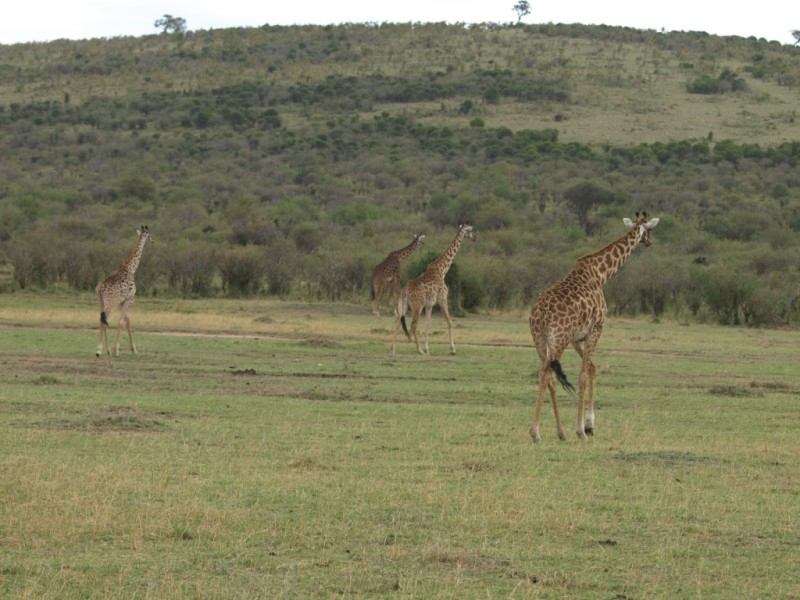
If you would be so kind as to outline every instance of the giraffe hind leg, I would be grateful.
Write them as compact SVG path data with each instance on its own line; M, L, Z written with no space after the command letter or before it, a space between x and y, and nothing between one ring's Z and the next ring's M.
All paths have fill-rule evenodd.
M563 441L567 439L560 418L560 413L556 396L556 387L551 366L548 361L544 361L539 372L539 381L537 402L535 409L533 422L531 426L530 433L534 443L539 443L541 440L539 429L542 407L543 407L546 390L549 391L551 402L553 408L557 431L559 439Z
M425 307L425 335L424 354L430 354L429 349L429 337L430 333L431 317L433 309L432 305Z
M593 362L591 360L588 366L588 375L589 375L587 384L588 400L588 404L585 419L585 424L584 428L586 435L592 436L594 432L595 420L594 409L596 368Z
M96 356L99 357L103 353L103 349L106 348L110 355L110 347L108 341L108 326L107 315L105 311L101 311L100 320L100 327L99 338L96 350Z
M422 311L422 307L420 306L418 307L412 307L412 319L410 327L411 331L413 335L418 354L425 354L420 346L418 331L418 327L420 316Z
M579 381L579 390L578 419L576 427L576 431L578 436L583 439L587 436L593 436L595 423L594 408L594 384L596 376L596 368L592 360L592 352L583 341L573 343L573 347L582 359L582 366Z
M114 356L119 356L120 341L122 332L123 324L130 332L129 325L129 321L127 315L127 311L129 306L129 302L123 302L120 306L120 315L118 320L114 346Z
M554 379L551 374L548 383L548 387L551 398L551 402L556 423L558 437L561 441L565 441L567 437L563 428L561 421L559 408L556 396L556 387Z

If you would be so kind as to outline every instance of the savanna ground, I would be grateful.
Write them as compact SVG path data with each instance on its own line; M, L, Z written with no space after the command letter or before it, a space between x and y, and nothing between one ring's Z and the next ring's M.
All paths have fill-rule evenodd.
M248 300L206 301L140 300L131 311L139 356L130 355L124 338L120 358L94 357L97 313L91 296L10 294L0 300L0 595L7 598L284 598L337 597L450 598L800 598L800 446L797 442L800 332L702 326L644 320L610 320L598 349L598 418L596 435L586 443L557 441L551 409L544 409L541 446L529 441L536 362L524 314L470 315L456 320L456 357L448 356L444 321L435 314L430 357L418 356L406 341L390 356L391 317L374 318L366 306ZM575 401L561 392L565 425L574 429ZM563 360L568 377L577 382L578 361L571 350Z

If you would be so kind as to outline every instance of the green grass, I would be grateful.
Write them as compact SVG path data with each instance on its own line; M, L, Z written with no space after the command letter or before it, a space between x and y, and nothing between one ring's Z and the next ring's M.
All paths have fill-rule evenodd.
M10 296L0 306L0 427L3 443L0 489L0 596L11 598L325 598L337 596L424 598L798 598L800 460L797 453L798 332L692 326L634 320L610 320L597 352L599 405L595 438L558 442L551 410L544 409L541 446L527 436L533 407L535 358L524 315L472 315L456 320L457 357L448 356L444 321L435 315L430 358L417 355L406 341L390 356L391 319L372 317L367 306L243 301L191 302L140 300L131 313L140 354L95 358L96 313L91 297ZM577 381L577 356L569 352L563 360L568 376ZM574 400L562 398L568 431L575 416Z

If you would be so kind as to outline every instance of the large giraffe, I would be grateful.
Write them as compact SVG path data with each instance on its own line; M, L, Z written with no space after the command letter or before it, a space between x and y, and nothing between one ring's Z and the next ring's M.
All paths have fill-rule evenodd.
M410 244L401 249L392 252L379 264L373 270L371 291L374 302L373 313L379 315L379 306L384 287L389 284L387 295L390 300L390 306L396 306L400 287L402 263L424 242L425 235L417 232Z
M652 244L650 231L659 223L657 218L648 221L646 213L637 213L635 223L627 218L623 221L630 229L626 234L594 253L579 258L571 272L543 292L532 307L529 316L530 331L541 362L539 373L538 396L530 433L534 442L540 442L539 425L545 390L549 389L559 439L566 439L560 419L553 376L569 391L575 390L568 381L559 361L567 345L572 344L582 360L578 396L577 435L582 439L593 434L595 421L594 412L594 383L597 371L591 358L603 329L607 309L602 287L622 266L639 242L648 247ZM584 400L588 387L588 409L584 418Z
M412 313L411 330L414 336L417 350L420 354L429 354L428 340L430 329L430 320L433 307L438 303L447 321L449 335L450 353L455 354L452 326L452 320L449 314L448 305L448 289L445 283L445 277L451 266L462 240L467 237L474 241L476 236L472 226L467 224L461 224L454 238L444 253L428 265L425 272L419 276L409 281L403 289L397 303L396 320L392 343L392 353L395 353L396 341L401 326L407 338L411 339L405 320L405 314L410 307ZM420 347L417 329L420 315L423 308L426 312L426 326L424 352Z
M101 311L100 316L100 334L95 356L101 356L104 346L111 355L107 331L109 326L108 318L112 311L118 307L120 311L116 334L114 355L118 357L122 325L126 327L132 353L137 353L131 331L131 325L127 312L134 299L136 288L134 277L140 261L143 249L146 243L151 240L151 234L146 226L142 226L137 232L139 238L135 249L121 264L117 270L97 285L96 292Z

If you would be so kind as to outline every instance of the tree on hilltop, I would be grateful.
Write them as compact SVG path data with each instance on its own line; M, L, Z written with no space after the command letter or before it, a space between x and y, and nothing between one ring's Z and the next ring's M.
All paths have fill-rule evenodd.
M186 20L180 17L174 17L166 13L162 18L156 20L154 26L161 29L164 34L174 33L177 34L182 34L186 32Z
M519 23L523 17L529 15L531 11L530 3L526 0L521 0L515 4L511 9L517 14L518 18L517 24Z

